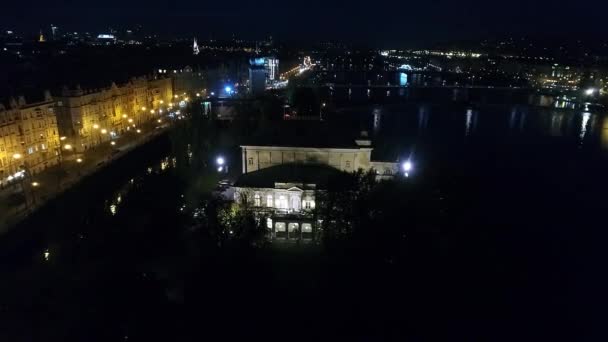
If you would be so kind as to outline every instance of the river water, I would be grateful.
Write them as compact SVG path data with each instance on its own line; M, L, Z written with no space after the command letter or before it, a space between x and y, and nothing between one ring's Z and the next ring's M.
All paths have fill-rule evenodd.
M568 294L583 290L594 278L589 268L601 267L596 261L605 224L597 219L606 211L605 195L608 170L608 116L604 113L537 107L526 104L474 104L424 99L388 104L353 104L340 108L325 118L337 129L367 131L375 146L373 157L382 160L412 160L414 167L410 181L438 179L442 185L457 181L460 191L476 193L470 200L447 204L446 210L467 212L469 205L488 227L518 225L527 227L511 235L495 234L491 238L506 240L500 259L526 259L531 272L542 278L535 286L550 286L558 282L560 290L547 290L551 297L567 296L566 310L582 309ZM184 277L177 275L188 243L187 220L181 215L187 201L184 197L192 186L181 178L171 154L171 140L163 136L88 179L50 204L0 240L1 273L0 306L5 331L7 338L43 339L39 334L48 334L46 340L79 339L87 334L87 329L98 332L107 323L107 333L91 340L115 340L146 328L134 315L142 315L144 322L158 322L152 312L176 309L170 305L182 302ZM541 298L542 303L555 308L550 298ZM239 170L238 157L230 161ZM158 297L165 298L168 302L149 300Z

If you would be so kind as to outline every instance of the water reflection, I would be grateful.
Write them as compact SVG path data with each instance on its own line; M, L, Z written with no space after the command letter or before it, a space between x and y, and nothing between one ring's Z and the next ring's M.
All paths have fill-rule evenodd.
M565 116L564 112L558 111L552 111L551 113L551 117L549 129L549 134L552 136L559 137L563 135L564 122Z
M469 136L475 129L477 121L477 116L473 109L467 109L465 116L465 136Z
M130 192L138 185L145 183L147 177L163 173L177 166L177 162L176 158L165 157L161 159L158 164L146 167L144 172L141 175L131 179L120 187L112 196L110 200L105 200L105 207L111 216L115 216L118 212L121 204L124 202L124 198L128 197Z
M429 112L427 107L423 105L419 107L418 114L418 127L419 131L421 131L425 130L428 126L429 115L428 111Z
M582 114L582 119L580 132L579 136L580 140L580 144L582 145L586 134L587 132L587 126L589 123L590 118L591 114L587 112L586 112Z
M608 116L605 116L602 121L602 129L600 135L600 140L601 148L607 150L608 150Z
M378 133L380 131L381 125L381 117L382 113L380 108L375 108L373 111L373 129L374 133Z

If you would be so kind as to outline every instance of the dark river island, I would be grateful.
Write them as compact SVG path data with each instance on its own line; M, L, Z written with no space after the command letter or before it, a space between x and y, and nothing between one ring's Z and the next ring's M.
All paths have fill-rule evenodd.
M203 163L194 171L184 155L209 153L201 159L210 160L220 150L239 171L238 137L216 139L222 145L191 151L189 145L179 141L180 132L164 135L83 181L0 238L0 337L2 341L173 341L274 336L283 338L378 340L409 337L413 340L590 340L601 319L598 302L604 272L608 178L608 117L606 113L518 104L435 101L428 98L389 104L349 104L332 109L325 118L334 131L367 131L372 138L376 154L390 160L411 159L415 168L404 186L381 201L412 203L378 227L378 236L363 243L291 245L266 243L253 246L229 243L218 246L207 226L197 219L202 203L211 197L204 175L214 182L211 166ZM217 132L230 131L229 124L216 125Z

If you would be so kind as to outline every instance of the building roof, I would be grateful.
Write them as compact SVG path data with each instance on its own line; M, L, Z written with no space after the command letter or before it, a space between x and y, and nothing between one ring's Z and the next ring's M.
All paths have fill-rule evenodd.
M331 177L340 174L341 171L330 166L317 164L283 164L266 168L241 175L234 185L237 187L267 188L275 188L275 183L294 183L315 184L317 188L323 188Z
M355 141L357 134L345 133L348 130L333 129L327 124L323 122L313 121L282 121L267 128L255 137L246 142L243 146L270 146L293 147L333 148L358 148Z

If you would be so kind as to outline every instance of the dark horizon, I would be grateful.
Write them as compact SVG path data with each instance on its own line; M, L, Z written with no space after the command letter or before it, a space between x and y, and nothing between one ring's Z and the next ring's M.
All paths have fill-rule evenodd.
M597 1L586 6L569 8L564 16L566 9L546 0L527 2L519 0L499 3L490 3L478 0L468 0L455 3L442 0L425 3L406 3L388 0L373 3L340 1L332 3L317 1L307 2L308 6L286 2L266 1L255 2L236 0L229 4L187 1L179 4L154 0L146 2L139 0L126 3L113 0L93 5L66 1L46 2L34 0L5 4L8 13L28 12L26 16L12 16L5 18L2 30L12 29L32 33L41 29L48 30L51 24L59 26L59 30L101 32L110 28L126 28L141 24L145 32L178 36L196 36L202 39L225 39L233 36L245 39L261 39L272 35L277 41L308 43L322 41L342 41L346 43L376 47L426 46L453 41L467 41L533 34L534 38L573 39L581 38L598 39L608 33L608 29L602 25L601 12L606 5Z

